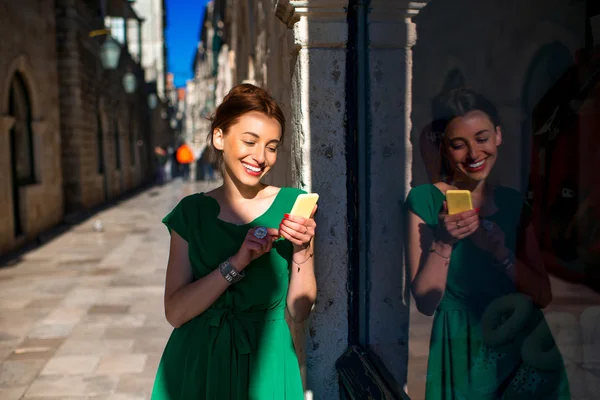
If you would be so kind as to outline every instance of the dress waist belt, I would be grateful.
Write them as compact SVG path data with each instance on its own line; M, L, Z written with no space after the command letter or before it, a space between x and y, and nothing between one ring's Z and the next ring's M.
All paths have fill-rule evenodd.
M250 354L250 345L247 333L247 323L258 322L262 322L285 319L285 308L280 308L272 310L256 311L243 311L230 308L209 308L202 314L209 318L209 326L219 328L215 338L215 345L216 342L233 344L238 354Z

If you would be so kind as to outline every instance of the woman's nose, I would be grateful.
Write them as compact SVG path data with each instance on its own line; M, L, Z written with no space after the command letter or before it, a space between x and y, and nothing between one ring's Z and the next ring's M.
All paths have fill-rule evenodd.
M473 146L469 146L469 150L468 155L469 159L473 160L477 160L478 158L479 150L478 150L476 145L471 145Z
M263 164L265 159L265 150L266 149L257 147L254 152L253 155L254 160L259 164Z

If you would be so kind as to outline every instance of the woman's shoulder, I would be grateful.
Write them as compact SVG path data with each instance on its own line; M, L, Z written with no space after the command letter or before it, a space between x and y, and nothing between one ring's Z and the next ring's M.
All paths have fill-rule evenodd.
M442 182L432 184L424 184L413 187L409 192L409 197L418 198L422 199L441 196L441 197L445 197L445 191L453 188L449 185Z
M211 196L204 192L200 192L196 193L190 194L181 199L177 207L180 207L182 212L188 216L204 211L210 208L211 204L215 203L214 199Z
M307 194L308 192L304 190L294 187L285 186L281 187L277 187L273 186L274 190L276 190L277 191L279 195L283 195L291 197L296 197L301 194Z
M432 224L436 223L438 214L442 206L443 201L445 197L444 191L448 189L444 185L439 186L436 184L424 184L412 188L409 193L405 202L405 208L418 216L428 224Z

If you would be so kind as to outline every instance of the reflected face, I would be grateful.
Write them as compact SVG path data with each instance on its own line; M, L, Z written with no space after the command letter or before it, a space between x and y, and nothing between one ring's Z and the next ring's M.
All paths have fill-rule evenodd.
M269 117L259 112L250 112L242 115L224 134L220 129L213 132L213 143L216 149L223 151L223 159L225 170L229 177L244 185L255 186L259 184L261 180L276 163L278 149L281 142L282 130L280 123L274 118Z
M487 114L481 111L476 110L468 113L464 116L454 118L447 126L444 139L445 153L450 165L451 170L473 181L481 181L487 178L496 160L497 154L497 147L502 143L502 135L500 126L495 126Z

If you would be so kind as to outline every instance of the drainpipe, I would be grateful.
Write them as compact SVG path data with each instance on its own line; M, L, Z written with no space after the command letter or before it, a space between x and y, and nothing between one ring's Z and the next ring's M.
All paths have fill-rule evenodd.
M348 34L346 76L346 125L347 133L346 150L347 154L348 222L349 273L348 282L348 299L349 345L360 345L364 347L369 343L368 316L369 266L368 252L369 236L369 194L370 190L369 179L370 174L369 107L369 57L368 25L367 21L370 0L350 0L348 7Z

